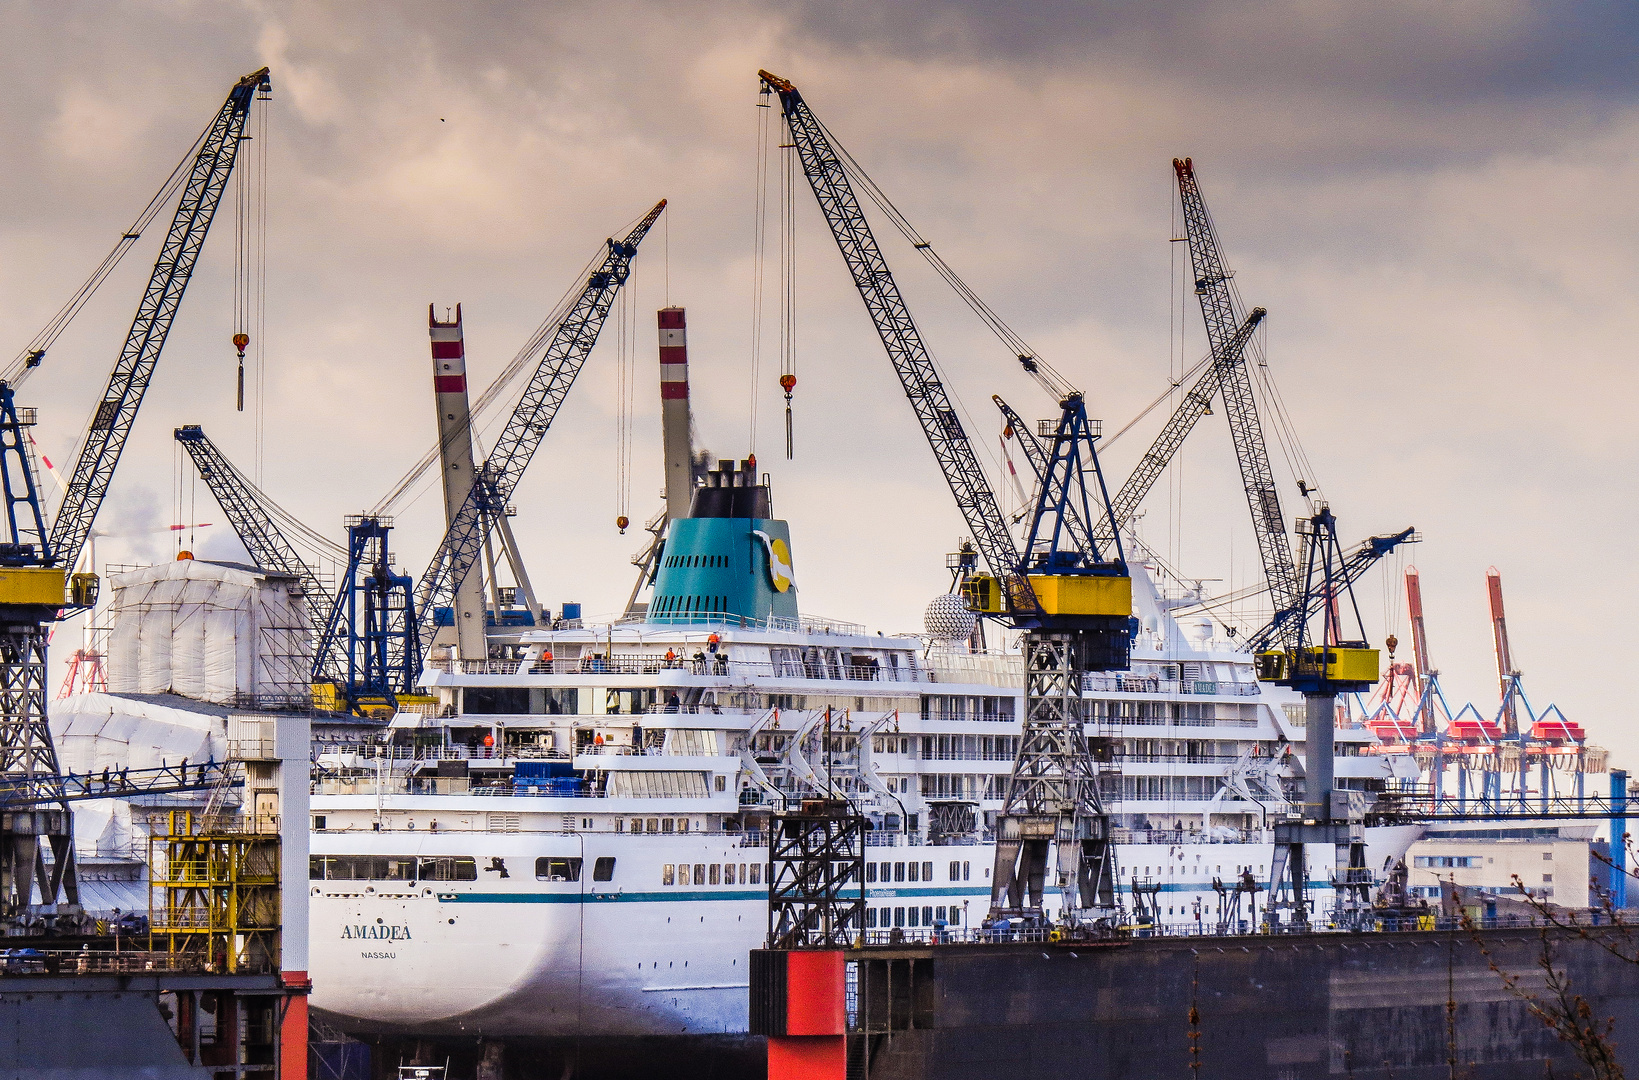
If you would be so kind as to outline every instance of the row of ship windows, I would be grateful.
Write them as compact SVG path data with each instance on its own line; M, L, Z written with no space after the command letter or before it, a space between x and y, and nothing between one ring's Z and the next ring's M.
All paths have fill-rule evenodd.
M888 882L931 882L935 880L933 861L918 862L869 862L865 864L865 883ZM948 881L970 881L971 871L971 862L953 860L948 863Z
M690 864L662 864L662 886L757 884L761 884L762 865L756 863L693 864L692 871Z
M478 868L475 858L463 856L438 857L388 856L309 856L310 880L345 881L392 881L404 883L477 880ZM558 882L580 881L583 861L578 857L539 857L534 862L536 880ZM612 857L598 857L594 864L593 881L612 881L616 859ZM510 878L505 859L492 856L485 869L504 878Z
M657 833L668 834L675 832L686 833L690 830L690 819L685 817L677 818L644 818L632 817L630 821L630 832L635 834L648 833L653 834ZM625 819L615 818L614 827L616 832L624 831Z
M962 907L950 906L897 907L867 908L865 914L866 929L927 926L932 927L943 923L947 925L962 925Z

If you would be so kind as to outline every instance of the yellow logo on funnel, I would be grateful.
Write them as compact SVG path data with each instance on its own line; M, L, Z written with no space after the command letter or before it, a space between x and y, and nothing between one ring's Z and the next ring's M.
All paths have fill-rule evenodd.
M783 539L771 537L761 530L753 530L754 534L761 540L767 555L767 570L770 583L775 590L782 593L792 589L794 573L791 567L789 549Z

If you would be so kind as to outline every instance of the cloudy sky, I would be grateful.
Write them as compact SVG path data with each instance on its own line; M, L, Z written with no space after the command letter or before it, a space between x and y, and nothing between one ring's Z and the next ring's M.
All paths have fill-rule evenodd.
M890 630L916 627L963 527L809 194L795 198L796 460L782 459L777 252L770 249L760 382L752 386L758 142L773 141L768 229L779 234L780 134L758 107L758 67L785 74L900 208L996 309L1078 385L1113 432L1205 351L1205 338L1176 246L1172 156L1193 156L1243 297L1271 311L1260 347L1312 470L1350 538L1416 524L1434 657L1452 697L1496 708L1484 569L1504 572L1516 658L1537 707L1556 702L1632 765L1639 762L1626 617L1633 607L1635 324L1639 15L1614 2L1556 6L1477 0L1432 5L1220 0L1214 4L839 2L381 4L5 3L0 315L20 351L146 202L241 74L268 65L268 301L260 402L234 412L230 216L218 219L101 520L101 563L168 557L168 522L217 522L194 539L206 555L235 549L207 493L178 469L171 428L198 422L246 469L256 469L255 413L266 419L263 484L291 512L337 536L342 515L374 505L434 438L424 317L428 303L464 306L472 381L481 386L516 352L602 243L663 196L670 206L640 254L630 300L633 438L626 498L635 521L657 510L660 473L653 311L667 301L688 307L697 427L718 456L758 453L792 529L804 608ZM618 536L621 352L614 320L519 490L517 525L544 599L610 612L625 600L638 533ZM1206 420L1149 501L1141 529L1151 545L1220 594L1256 579L1255 549L1221 411ZM878 225L909 302L987 454L998 443L990 393L1045 417L1053 406L907 246ZM160 238L154 227L54 349L23 395L42 410L38 441L54 461L68 457L114 358ZM439 501L431 491L399 511L398 558L417 572L434 543ZM1404 561L1368 578L1361 593L1373 637L1405 629L1397 575ZM1124 477L1166 409L1107 449L1108 471ZM1287 517L1301 510L1292 472L1281 466Z

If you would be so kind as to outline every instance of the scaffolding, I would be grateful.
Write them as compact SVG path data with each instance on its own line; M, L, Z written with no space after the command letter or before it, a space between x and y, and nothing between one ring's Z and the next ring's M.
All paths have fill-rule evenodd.
M276 824L248 816L238 828L212 823L207 831L190 810L170 812L166 831L149 836L151 951L168 955L173 969L240 974L271 972L278 968L280 917L280 838Z

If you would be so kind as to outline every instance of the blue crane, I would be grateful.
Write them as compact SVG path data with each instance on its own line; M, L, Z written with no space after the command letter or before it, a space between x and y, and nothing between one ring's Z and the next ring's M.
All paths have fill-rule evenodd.
M624 237L608 240L604 257L558 326L493 450L476 474L468 496L457 511L416 587L412 615L419 630L404 643L419 649L433 640L436 608L453 607L455 589L477 561L492 521L505 513L507 503L591 351L618 292L627 279L639 245L667 204L661 199ZM335 644L336 636L328 632L319 647L325 655Z
M850 165L793 83L761 70L763 92L776 95L806 178L989 573L970 575L963 587L972 608L1023 630L1027 717L1000 815L990 916L1042 921L1049 850L1057 844L1057 877L1066 922L1079 933L1084 916L1105 920L1114 913L1114 850L1099 790L1098 761L1109 747L1092 747L1084 734L1081 681L1087 671L1125 669L1130 660L1131 581L1113 521L1104 549L1088 532L1087 523L1109 517L1110 504L1094 445L1098 432L1087 416L1084 395L1040 362L940 259L934 265L1015 352L1020 363L1059 402L1060 418L1042 431L1041 482L1022 548L1016 541L849 181Z
M188 454L256 566L294 577L301 583L316 642L335 604L335 596L280 530L258 490L205 434L199 425L177 427L173 436ZM336 657L322 658L315 654L312 675L314 682L339 682L346 676Z
M246 122L257 92L271 89L268 68L246 75L236 84L203 137L168 232L117 361L90 424L50 530L49 542L41 553L43 564L73 567L92 528L196 264L236 160Z
M41 905L79 904L68 790L61 773L47 721L45 680L49 627L63 612L92 606L96 593L95 572L68 578L89 535L236 160L246 120L257 93L271 88L265 67L239 80L199 141L173 219L119 357L91 421L57 514L48 529L26 428L34 422L33 410L16 406L15 385L41 364L45 349L137 237L128 232L88 282L40 335L0 386L0 484L6 502L5 535L0 548L0 684L8 689L0 698L0 786L45 795L0 820L0 919L15 920L32 906L37 880ZM170 180L138 221L149 220L170 187Z

